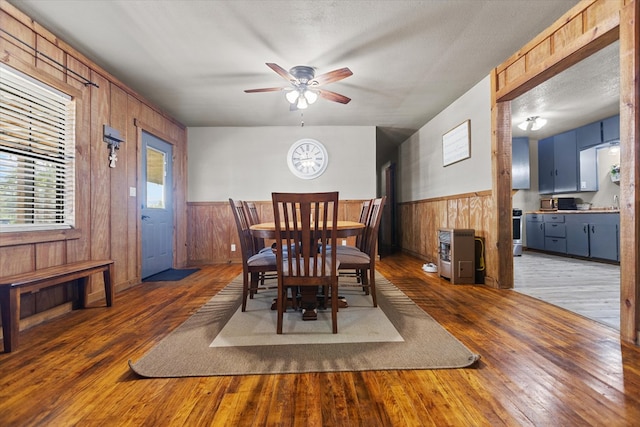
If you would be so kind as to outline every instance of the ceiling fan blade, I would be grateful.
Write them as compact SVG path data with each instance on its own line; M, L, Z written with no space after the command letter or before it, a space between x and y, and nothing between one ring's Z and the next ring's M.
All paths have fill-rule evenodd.
M316 86L323 85L341 80L350 76L353 74L349 68L345 67L345 68L338 69L321 75L316 77L311 81L311 85Z
M286 70L280 66L274 63L266 63L266 65L286 80L292 83L293 82L297 82L297 79L293 76Z
M285 88L279 87L274 87L270 88L264 88L256 89L244 90L245 93L252 93L265 92L269 92L280 91L285 90Z
M318 95L323 98L332 101L344 104L350 103L351 99L345 96L331 91L323 90L318 90Z

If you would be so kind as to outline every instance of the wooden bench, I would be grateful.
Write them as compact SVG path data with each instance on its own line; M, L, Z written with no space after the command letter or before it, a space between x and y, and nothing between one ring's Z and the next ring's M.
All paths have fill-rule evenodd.
M103 272L106 300L106 305L111 306L114 298L113 273L113 260L96 260L94 261L83 261L66 264L0 278L0 310L2 322L4 349L7 354L18 347L18 343L20 312L20 294L39 291L41 289L76 280L78 284L78 291L74 296L74 308L84 308L86 303L86 288L88 277L97 273Z

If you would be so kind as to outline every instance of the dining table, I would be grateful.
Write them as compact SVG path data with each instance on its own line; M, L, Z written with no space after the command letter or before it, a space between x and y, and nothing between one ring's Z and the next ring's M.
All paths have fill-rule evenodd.
M337 224L337 237L340 238L356 236L364 232L365 224L355 221L340 220ZM250 226L250 231L253 237L269 239L276 239L276 227L275 222L265 222L256 224ZM332 224L329 220L329 226Z
M365 228L365 224L355 221L339 220L336 228L337 232L336 237L341 238L356 236L362 233ZM268 239L276 239L276 226L275 222L265 222L256 224L250 226L250 232L253 237ZM317 293L302 292L300 304L304 307L317 307ZM315 320L317 317L315 310L308 310L303 315L303 320ZM324 300L322 305L327 304ZM301 287L304 290L309 288Z

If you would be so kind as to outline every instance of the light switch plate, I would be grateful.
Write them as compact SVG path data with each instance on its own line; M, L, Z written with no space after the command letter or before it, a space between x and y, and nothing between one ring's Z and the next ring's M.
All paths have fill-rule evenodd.
M130 187L129 190L130 197L136 197L136 187Z

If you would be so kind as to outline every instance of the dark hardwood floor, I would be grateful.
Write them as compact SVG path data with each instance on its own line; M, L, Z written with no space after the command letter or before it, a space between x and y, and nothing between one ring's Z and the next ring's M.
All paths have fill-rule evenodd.
M454 285L420 269L423 261L402 254L383 258L377 269L481 358L475 368L447 370L323 373L166 379L139 379L128 367L127 360L136 360L185 320L241 271L240 265L208 266L181 282L144 283L117 294L114 306L75 311L21 333L18 351L0 355L0 425L95 426L238 425L383 426L436 425L469 426L530 425L534 426L637 425L640 419L640 348L620 342L617 330L511 290L494 290L481 285Z

